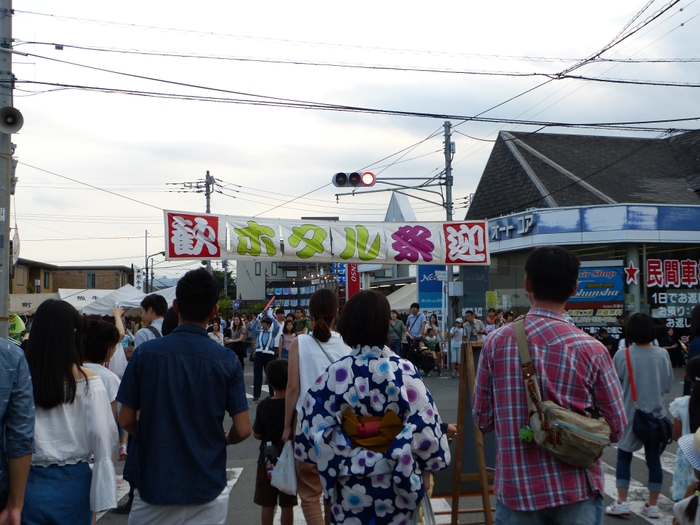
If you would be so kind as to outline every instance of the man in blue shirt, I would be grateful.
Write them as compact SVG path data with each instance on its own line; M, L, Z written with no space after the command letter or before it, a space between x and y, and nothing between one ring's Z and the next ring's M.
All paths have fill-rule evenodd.
M419 312L421 306L417 303L413 303L411 306L411 314L407 317L406 326L406 336L409 346L413 344L415 340L422 337L425 333L425 329L427 322L425 315Z
M24 501L24 494L31 462L31 456L34 451L34 421L35 415L32 380L24 354L20 348L4 339L0 339L0 523L15 525L19 525Z
M125 372L117 397L122 406L119 416L119 424L135 438L125 464L124 477L137 487L129 521L131 525L180 523L197 524L225 524L228 507L228 491L226 473L226 446L244 441L252 432L248 410L242 369L236 355L208 337L206 330L207 322L216 315L219 289L215 280L205 269L189 271L178 283L173 308L179 316L180 325L167 336L145 342L135 350ZM234 420L229 431L225 432L222 425L226 411Z

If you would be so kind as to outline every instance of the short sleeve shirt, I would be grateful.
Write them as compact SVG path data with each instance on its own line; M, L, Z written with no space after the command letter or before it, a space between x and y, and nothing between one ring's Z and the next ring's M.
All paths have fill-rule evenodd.
M258 406L254 423L253 424L253 432L257 434L261 434L260 455L259 454L258 464L264 464L263 458L263 454L266 443L270 442L277 447L279 452L281 452L281 443L284 426L285 398L273 399L268 397L261 402Z
M226 411L232 416L248 410L242 367L238 358L233 352L211 340L203 328L192 323L179 326L167 336L145 342L135 350L125 372L117 397L122 404L141 412L124 470L125 479L137 486L142 500L153 505L197 505L209 502L216 498L226 486L226 443L223 421Z

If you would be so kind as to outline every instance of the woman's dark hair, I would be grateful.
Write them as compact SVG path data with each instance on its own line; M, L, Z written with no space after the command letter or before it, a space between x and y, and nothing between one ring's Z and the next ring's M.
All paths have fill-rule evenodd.
M528 257L525 264L525 272L531 284L534 298L541 301L550 301L558 303L565 303L574 291L578 277L578 272L580 264L576 257L569 251L557 246L545 246L535 249Z
M294 322L289 320L285 320L284 324L283 331L282 333L287 335L294 334L295 332ZM287 325L291 323L291 327L289 331L287 329Z
M689 421L691 433L695 433L700 427L700 356L696 356L689 360L686 366L686 375L688 379L692 384L692 388L689 401Z
M435 314L431 314L429 318L429 324L432 324L432 319L435 318L435 323L437 326L438 322L437 315Z
M398 313L397 311L392 309L390 312L390 314L396 314L398 318Z
M383 346L387 343L390 318L390 306L385 296L379 292L371 290L363 290L354 295L345 305L339 319L337 329L347 345L354 348L358 345Z
M279 390L283 390L287 388L288 368L288 360L279 358L269 362L266 368L266 376L270 385L275 391Z
M652 317L645 313L640 312L632 315L629 319L626 326L626 339L627 343L645 344L652 343L655 339L655 334L654 325Z
M698 502L699 498L696 494L689 502L686 508L684 513L688 523L694 523L698 508Z
M329 289L320 289L313 294L309 301L309 314L313 321L313 337L319 341L324 342L330 341L331 336L331 330L334 320L338 314L338 299L335 293Z
M81 367L81 358L82 318L73 306L62 300L49 299L41 304L36 311L32 325L26 355L33 382L35 405L49 410L63 403L73 403L76 393L76 380L73 373L73 366ZM86 380L85 373L81 371Z
M82 357L84 361L88 361L94 363L104 363L108 358L109 350L114 347L120 341L119 332L115 325L104 321L97 321L93 320L88 322L83 331L82 342Z
M171 306L166 312L163 321L161 331L162 336L165 336L169 334L178 326L179 322L179 316Z

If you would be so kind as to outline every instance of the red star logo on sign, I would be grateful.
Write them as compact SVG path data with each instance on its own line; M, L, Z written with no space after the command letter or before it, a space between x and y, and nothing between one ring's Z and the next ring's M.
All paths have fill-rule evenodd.
M637 284L637 276L639 269L635 267L633 262L630 260L628 267L624 268L624 271L626 275L626 284L633 284L631 283Z

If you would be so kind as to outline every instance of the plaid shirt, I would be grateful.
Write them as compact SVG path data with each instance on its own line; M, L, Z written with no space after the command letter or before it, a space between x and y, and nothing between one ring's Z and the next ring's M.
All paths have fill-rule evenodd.
M600 459L595 467L587 470L573 467L544 452L534 443L525 443L518 438L521 427L528 424L528 405L514 328L511 324L494 332L486 339L480 357L473 400L473 416L476 424L484 434L496 430L496 472L494 490L499 501L510 508L520 511L531 511L584 501L604 492L604 476ZM607 349L600 343L564 320L563 316L552 311L533 308L527 315L524 322L530 352L543 398L582 414L594 406L611 426L611 441L618 442L627 423L620 384Z

